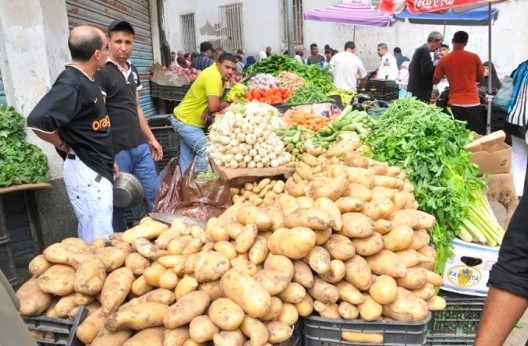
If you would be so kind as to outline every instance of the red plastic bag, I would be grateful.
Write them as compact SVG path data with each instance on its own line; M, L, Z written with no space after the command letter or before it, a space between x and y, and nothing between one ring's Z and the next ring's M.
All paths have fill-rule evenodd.
M206 222L209 218L218 216L231 205L231 193L229 187L229 182L226 175L221 171L210 157L208 158L211 170L215 173L216 177L212 178L202 179L198 177L199 173L195 171L197 157L195 157L190 166L183 176L182 175L176 158L172 159L162 172L160 176L160 187L154 205L153 212L176 214L191 217ZM174 172L173 174L171 168L174 164Z

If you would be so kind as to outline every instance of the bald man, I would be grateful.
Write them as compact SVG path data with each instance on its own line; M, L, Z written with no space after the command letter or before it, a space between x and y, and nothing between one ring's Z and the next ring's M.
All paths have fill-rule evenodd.
M98 238L108 239L113 232L112 223L113 201L113 175L116 171L113 156L113 149L109 117L106 111L103 95L99 86L94 80L95 72L104 65L108 57L108 40L102 31L94 27L80 26L71 31L68 41L72 61L59 76L48 93L42 98L27 118L27 126L34 131L37 136L53 145L66 155L63 170L65 186L71 203L78 220L78 237L89 243Z

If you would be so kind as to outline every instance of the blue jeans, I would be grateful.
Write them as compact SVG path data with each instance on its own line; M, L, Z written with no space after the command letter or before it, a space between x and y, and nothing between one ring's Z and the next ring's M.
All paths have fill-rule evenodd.
M198 161L196 167L196 171L207 171L208 163L206 150L208 143L207 138L203 129L195 126L189 125L179 120L172 116L171 120L174 130L178 133L180 141L180 146L179 163L182 174L188 169L195 156L198 156Z
M159 181L154 162L148 144L144 143L132 148L123 150L117 153L114 157L120 171L134 174L141 183L144 190L144 206L147 213L151 212L159 186ZM126 210L121 208L114 208L113 219L113 226L116 233L127 229L126 220Z

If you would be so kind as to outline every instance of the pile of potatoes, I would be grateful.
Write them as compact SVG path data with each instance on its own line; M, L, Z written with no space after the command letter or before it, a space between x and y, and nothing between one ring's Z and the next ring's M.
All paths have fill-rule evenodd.
M285 184L283 180L278 180L266 178L257 182L244 184L244 186L240 188L235 187L231 187L232 202L236 204L246 201L252 202L251 203L256 206L269 206L274 204L277 196L284 192Z
M417 210L410 185L401 171L383 164L370 161L356 153L353 149L326 157L304 156L295 173L284 185L285 193L277 194L273 204L256 206L249 201L239 201L217 218L211 218L204 228L197 226L188 227L177 218L170 226L145 217L138 226L123 233L115 233L110 241L99 239L90 244L71 237L50 246L28 265L33 277L18 290L22 315L46 315L52 317L73 317L80 305L86 305L90 313L77 330L77 336L83 343L93 345L198 345L212 341L216 345L263 345L284 342L290 338L297 319L317 311L322 317L373 320L389 317L401 321L425 320L428 310L442 309L446 302L434 294L443 280L433 272L435 253L429 245L428 231L434 226L434 217Z

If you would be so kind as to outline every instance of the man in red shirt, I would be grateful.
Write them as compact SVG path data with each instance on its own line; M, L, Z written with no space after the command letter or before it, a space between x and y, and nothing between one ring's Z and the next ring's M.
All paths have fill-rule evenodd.
M453 37L453 51L446 56L440 59L434 74L433 83L438 84L443 77L446 76L449 84L449 99L448 103L455 118L459 120L466 121L468 129L476 132L480 134L485 134L486 126L482 113L477 85L477 83L483 83L484 79L484 70L483 65L478 55L464 50L469 38L468 34L463 31L457 31Z

